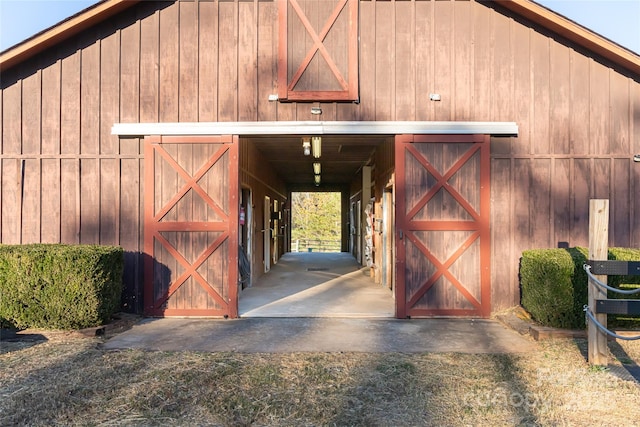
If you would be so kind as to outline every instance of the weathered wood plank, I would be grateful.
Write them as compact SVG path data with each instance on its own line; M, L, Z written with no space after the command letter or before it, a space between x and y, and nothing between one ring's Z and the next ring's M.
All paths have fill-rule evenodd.
M591 183L591 179L593 172L593 165L590 159L578 158L573 160L573 174L571 187L574 195L572 198L572 226L570 246L586 246L588 243L588 228L589 224L588 211L588 200L593 197L593 188Z
M609 127L610 134L609 138L610 144L609 153L615 155L627 155L630 151L630 136L629 132L630 114L630 89L629 87L630 79L623 75L611 71L610 76L610 107L609 111L610 129Z
M127 25L122 25L120 32L120 45L119 54L120 70L119 74L120 78L119 113L119 120L126 123L138 121L140 116L140 76L143 66L140 62L141 42L141 25L140 21L136 21Z
M556 42L551 42L550 51L550 72L549 76L550 80L549 87L550 93L549 97L550 101L550 117L555 119L549 121L549 132L551 152L561 154L567 154L571 152L570 139L570 129L566 124L570 116L570 91L571 87L570 72L570 49Z
M21 162L19 159L5 158L2 159L1 178L1 183L2 215L1 219L2 237L2 243L7 244L20 244L21 242L21 177Z
M42 114L41 118L42 136L42 143L41 151L43 155L54 155L60 153L60 136L61 98L61 63L59 60L49 66L44 68L42 72Z
M587 123L590 111L590 105L589 98L585 96L589 91L590 82L589 69L589 59L579 54L574 51L570 51L570 62L569 66L570 80L570 107L569 124L571 143L571 154L585 155L591 152L590 145L590 127Z
M277 36L277 2L258 2L258 12L257 25L258 25L257 48L257 119L261 121L271 121L276 119L277 103L268 101L270 94L277 94L277 45L278 41Z
M589 107L589 131L591 154L604 154L608 152L610 148L610 117L609 113L610 105L610 74L609 69L591 60L589 62L589 96L590 102Z
M100 114L99 121L99 152L105 154L117 154L119 149L119 139L117 135L111 135L111 128L113 124L119 122L120 92L120 60L121 56L120 52L121 40L119 31L115 31L102 39L100 45L100 53L99 110ZM137 94L132 96L133 103L136 104Z
M433 64L431 52L433 48L433 2L415 2L415 56L416 78L415 89L417 94L425 94L425 96L439 89L433 86ZM416 120L433 120L435 107L435 102L425 102L420 109L418 107L415 115ZM365 30L366 25L361 25L361 32ZM361 79L361 87L364 83L364 79Z
M41 223L41 194L42 190L41 181L41 168L39 159L24 159L24 169L23 173L24 187L21 197L22 201L21 212L21 244L40 243L40 234L42 226L47 226L46 219L44 224Z
M22 115L19 122L21 125L22 154L33 155L38 155L41 151L41 124L42 99L41 101L42 77L40 70L23 79L22 84ZM37 189L32 189L39 191L39 184Z
M47 190L42 192L41 199L41 223L44 225L41 227L40 238L42 243L60 243L61 216L60 207L61 198L60 171L60 160L56 159L42 159L41 166L42 178L41 176L42 186Z
M372 53L375 58L375 76L374 80L375 84L375 117L371 120L393 120L394 110L395 110L394 97L394 41L393 32L395 25L395 21L394 4L390 2L375 2L375 49Z
M636 166L630 163L627 159L614 159L612 165L612 186L610 200L611 220L610 241L612 246L623 247L632 247L630 239L631 235L630 220L631 199L634 197L630 191L630 167Z
M218 2L198 2L199 12L199 49L198 53L199 64L198 97L199 121L217 121L218 94L217 92L218 82L217 76L218 72Z
M474 2L472 3L474 40L474 56L473 60L474 78L473 89L474 87L474 108L473 110L474 120L488 121L491 120L491 89L493 85L492 68L493 43L491 37L491 31L486 31L492 27L493 19L493 13L483 5Z
M100 100L101 96L100 87L100 82L101 78L100 71L100 46L101 42L99 39L81 50L80 81L80 153L85 154L98 154L100 151Z
M179 121L184 122L193 122L198 121L198 82L199 78L198 53L198 29L199 25L198 12L198 2L179 2L179 86L178 95Z
M61 212L61 243L72 244L79 243L80 222L79 201L80 197L79 192L79 160L69 159L62 159L61 162Z
M160 10L159 22L160 27L159 52L159 77L160 85L158 89L159 99L159 120L162 122L176 122L180 120L179 113L179 80L180 76L179 63L179 9L180 1Z
M61 154L78 154L80 151L80 53L75 53L62 59L62 72L61 103L62 106L61 111Z
M238 5L238 28L239 32L238 43L238 120L243 121L253 121L257 120L257 106L256 101L258 97L257 54L257 41L258 27L257 4L253 2L240 2Z
M513 154L527 154L532 152L531 144L533 143L531 137L532 128L531 124L532 106L531 74L530 63L530 40L531 30L526 27L519 25L514 25L513 29L514 45L515 46L513 59L514 67L514 90L513 94L514 102L514 120L518 123L519 129L518 137L511 149Z
M474 81L473 62L474 53L473 46L469 41L473 39L472 2L455 2L453 14L453 30L452 34L453 40L452 56L453 70L453 80L452 101L453 119L462 121L473 120L473 85Z
M523 250L532 249L531 240L531 216L530 211L532 208L531 194L532 190L531 173L531 165L532 161L529 159L515 159L513 162L513 186L514 192L512 199L514 252L517 257L520 257Z
M22 129L21 124L22 92L22 81L19 81L3 90L3 95L2 99L3 103L2 114L3 112L2 123L2 143L1 147L3 155L19 155L22 150Z
M552 184L551 198L552 210L552 220L553 234L551 243L556 247L563 246L565 242L568 245L571 240L571 202L572 198L571 177L571 159L554 159L552 162L552 176L551 180Z
M141 36L140 43L140 75L139 79L140 89L140 107L139 118L141 122L157 122L159 118L159 55L158 51L160 42L159 37L160 12L156 12L141 20L140 27Z
M512 194L513 190L511 164L511 159L491 159L491 195L492 200L491 213L491 235L492 247L491 260L498 260L512 259L521 254L513 254L513 218L512 214L513 198ZM507 281L503 280L503 276L514 277L516 266L512 263L505 264L501 263L501 268L491 268L491 298L494 304L500 307L508 307L517 304L519 299L512 279Z
M238 117L238 7L237 3L227 2L220 2L219 7L219 66L218 83L219 87L218 110L218 121L236 121Z
M395 120L415 120L416 100L416 93L415 89L416 73L414 60L415 56L415 3L411 2L401 2L396 4L395 27L395 55L396 59L395 64L395 78L402 84L397 84L394 92L395 116Z
M548 37L534 31L531 35L531 63L533 79L532 126L532 149L533 154L551 153L551 149L549 128L550 108L550 45L551 41Z
M514 52L514 48L519 49L519 46L515 47L512 44L515 38L512 28L513 24L513 20L499 14L492 14L492 35L493 51L491 101L491 119L495 121L508 121L513 120L514 102L513 96L514 84L514 73L515 66L513 62Z
M118 159L103 159L99 161L99 172L100 176L99 183L99 201L100 205L99 212L99 243L105 245L119 245L119 229L121 221L120 214L120 197L121 173ZM113 178L118 176L118 180ZM124 185L130 185L128 182Z
M79 212L80 216L80 243L85 244L100 244L100 238L100 162L96 159L80 159L80 208Z

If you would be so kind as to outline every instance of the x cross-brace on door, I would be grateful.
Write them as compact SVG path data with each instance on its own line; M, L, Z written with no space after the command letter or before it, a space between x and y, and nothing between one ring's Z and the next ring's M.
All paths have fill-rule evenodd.
M192 316L237 317L238 249L238 136L176 137L157 137L145 138L144 267L144 311L147 316Z
M398 318L424 316L461 316L488 317L490 313L490 164L489 137L484 135L398 135L396 139L396 227L397 279L396 310Z

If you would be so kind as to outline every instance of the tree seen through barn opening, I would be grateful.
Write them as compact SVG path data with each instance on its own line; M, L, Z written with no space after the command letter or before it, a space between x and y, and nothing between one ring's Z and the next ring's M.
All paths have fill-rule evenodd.
M293 192L292 197L292 251L331 252L340 252L341 246L341 194L337 192Z

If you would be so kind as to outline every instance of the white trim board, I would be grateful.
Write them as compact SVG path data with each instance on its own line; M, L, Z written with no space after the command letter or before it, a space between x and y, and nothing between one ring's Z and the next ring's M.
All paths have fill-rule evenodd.
M222 122L146 123L117 123L113 125L111 134L123 137L136 137L152 135L252 135L377 135L385 134L389 135L406 134L482 134L512 136L518 136L518 125L513 122L467 122L445 121L291 121L271 122Z

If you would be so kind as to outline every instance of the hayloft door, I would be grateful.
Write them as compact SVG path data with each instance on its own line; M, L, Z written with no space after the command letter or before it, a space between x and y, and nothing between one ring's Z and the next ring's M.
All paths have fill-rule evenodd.
M144 311L149 316L190 316L237 317L238 249L238 181L238 136L178 137L158 137L145 138L145 172L144 235L145 268Z
M281 101L355 101L359 100L358 85L358 0L282 0L278 2L279 24L278 79L278 96Z
M484 135L398 135L395 143L396 175L396 309L397 317L448 316L488 317L490 313L490 166L489 137Z

